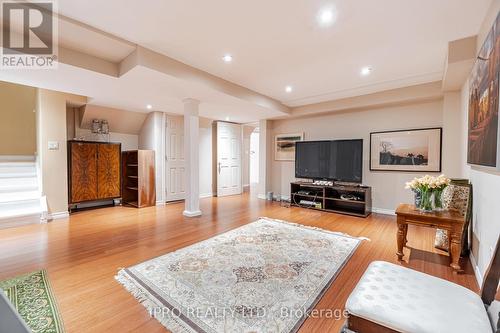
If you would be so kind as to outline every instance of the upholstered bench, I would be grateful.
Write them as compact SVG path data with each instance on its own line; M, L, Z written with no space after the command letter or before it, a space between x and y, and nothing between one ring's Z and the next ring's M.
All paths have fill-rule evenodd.
M349 330L360 333L383 332L442 333L448 332L481 333L493 332L483 301L479 295L459 285L404 267L386 262L377 261L371 263L348 299L346 305L346 309L349 315L347 325ZM495 284L498 285L498 277ZM498 312L495 319L498 320Z

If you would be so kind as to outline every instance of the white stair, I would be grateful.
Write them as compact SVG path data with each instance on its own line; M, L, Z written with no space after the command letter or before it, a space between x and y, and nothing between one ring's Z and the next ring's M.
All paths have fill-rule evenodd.
M36 163L34 157L21 157L17 159L13 156L4 157L0 156L0 229L27 224L40 223L45 214L43 200L38 184Z

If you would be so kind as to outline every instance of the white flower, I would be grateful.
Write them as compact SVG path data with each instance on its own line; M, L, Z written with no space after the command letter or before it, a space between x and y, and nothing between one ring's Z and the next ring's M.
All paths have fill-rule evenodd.
M433 190L437 189L442 190L450 184L451 180L442 174L436 177L428 175L418 178L414 178L411 182L406 182L405 187L406 189L419 190L427 190L431 189Z

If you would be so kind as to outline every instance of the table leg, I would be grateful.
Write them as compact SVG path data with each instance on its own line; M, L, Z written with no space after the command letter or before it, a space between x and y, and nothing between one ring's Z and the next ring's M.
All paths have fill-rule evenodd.
M406 247L407 243L408 239L407 241L408 224L405 224L404 227L404 242L403 246Z
M402 260L404 255L403 250L403 248L405 244L406 234L405 229L406 231L408 226L405 222L404 219L402 219L398 217L397 226L398 226L397 237L397 253L398 260Z
M453 271L457 273L462 271L459 261L460 260L461 246L461 233L453 232L451 232L450 235L451 236L449 240L450 242L450 251L451 262L450 266L455 270Z

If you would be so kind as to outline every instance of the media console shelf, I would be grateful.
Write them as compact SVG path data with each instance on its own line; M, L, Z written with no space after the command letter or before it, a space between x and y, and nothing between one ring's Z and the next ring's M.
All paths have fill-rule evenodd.
M328 185L316 185L311 182L293 182L291 185L291 205L294 206L324 211L362 217L370 216L372 207L371 200L371 187L364 186ZM352 200L340 198L343 195L351 195L357 198ZM310 204L301 204L300 200L311 202Z

